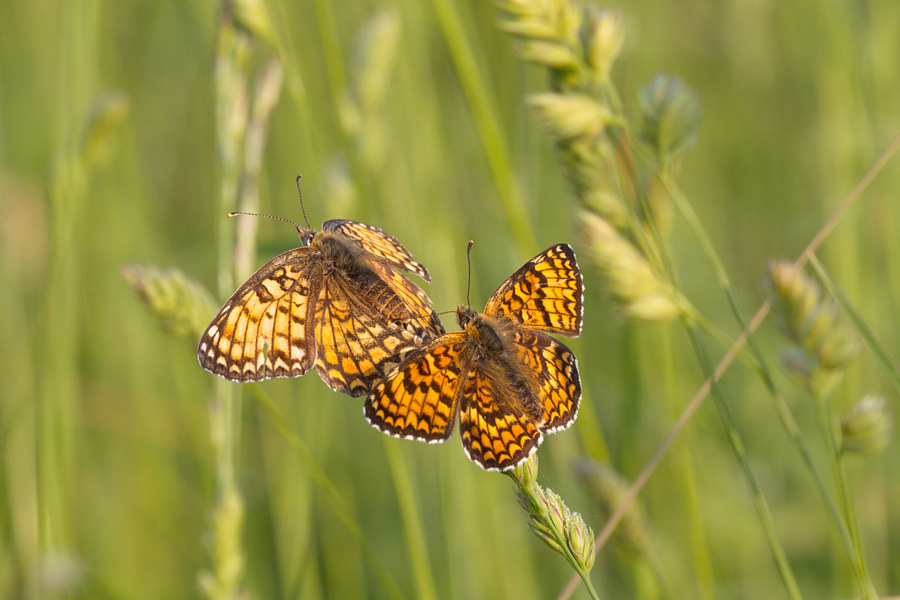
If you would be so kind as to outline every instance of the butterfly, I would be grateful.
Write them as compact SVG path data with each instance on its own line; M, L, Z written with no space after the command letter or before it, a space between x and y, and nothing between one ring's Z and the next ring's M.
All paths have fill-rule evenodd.
M470 459L486 470L508 471L529 456L541 443L543 435L568 428L575 420L582 390L575 355L568 347L546 334L578 337L582 327L583 283L573 250L568 244L555 245L537 255L513 274L490 296L483 314L461 305L456 312L461 331L444 334L404 358L372 391L365 401L364 414L371 425L389 435L434 443L448 440L458 417L463 448Z
M351 396L365 395L403 355L445 332L424 291L399 272L398 268L430 281L428 271L393 237L376 227L351 220L328 220L318 232L295 225L303 245L273 258L241 285L213 319L201 337L198 348L198 360L204 368L227 379L245 382L274 377L297 377L315 367L323 381L333 389Z

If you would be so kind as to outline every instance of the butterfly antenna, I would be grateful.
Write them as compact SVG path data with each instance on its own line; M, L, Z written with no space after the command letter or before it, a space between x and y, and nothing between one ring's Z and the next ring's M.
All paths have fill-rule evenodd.
M309 231L310 227L305 211L305 208L303 204L302 195L300 188L300 181L303 176L298 174L296 181L297 188L301 206L301 210L307 227L305 228Z
M468 268L467 283L467 293L466 302L467 306L471 306L470 301L471 275L471 263L470 252L474 242L473 240L470 240L467 247L467 264Z
M308 229L305 229L297 223L287 219L280 217L273 216L265 214L245 212L229 212L227 216L230 218L241 215L244 216L251 216L268 218L292 224L298 231L301 235L305 235Z

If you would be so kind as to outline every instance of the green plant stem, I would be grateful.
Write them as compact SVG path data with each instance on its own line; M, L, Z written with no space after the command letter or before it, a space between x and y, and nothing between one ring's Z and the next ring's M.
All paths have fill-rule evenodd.
M698 337L695 324L685 317L684 324L704 374L711 382L711 391L728 438L751 492L751 496L760 519L762 528L771 548L775 562L789 597L796 600L802 597L788 560L775 531L774 524L768 506L752 468L741 435L735 424L726 400L713 375L713 371L707 355ZM661 257L672 285L678 288L676 273L670 256L652 219L648 217L648 223L653 239L658 245ZM706 248L719 266L724 277L724 270L719 263L711 244ZM643 194L639 194L645 211L648 216L652 214ZM730 285L725 288L730 290Z
M220 297L227 297L233 289L234 271L233 235L223 215L235 208L237 202L247 124L247 75L251 41L248 33L237 28L229 12L230 6L225 2L220 16L214 77L216 94L217 151L220 173L217 219L218 226L218 288ZM237 456L240 440L241 408L236 385L216 377L210 402L210 431L216 466L216 499L211 522L211 572L201 574L201 584L209 597L218 600L237 598L242 593L244 556L241 548L243 525L243 503L235 476Z
M362 548L374 573L381 583L387 596L396 600L404 597L400 588L390 571L386 567L379 553L375 551L367 537L363 533L359 525L354 519L346 501L326 472L316 460L315 455L304 442L287 423L283 415L269 396L258 386L250 386L250 392L252 396L268 414L272 422L290 446L298 455L309 475L327 499L333 511L352 537Z
M404 460L399 444L392 438L383 435L383 442L387 455L406 535L406 540L410 558L417 584L417 597L426 600L436 599L438 597L433 575L429 564L427 546L419 517L408 468Z
M851 555L852 565L864 600L875 600L879 597L869 577L865 561L851 496L841 458L839 436L836 424L832 416L830 399L817 393L813 399L817 408L821 426L828 446L830 461L838 494L840 499L843 516L855 551Z
M59 86L55 161L52 165L49 184L49 246L46 287L42 293L41 319L39 325L44 343L36 358L39 365L38 396L35 408L35 475L37 554L69 551L72 540L71 501L76 481L76 444L78 416L78 380L76 368L78 354L79 278L82 251L74 238L86 198L88 179L82 154L79 150L79 129L86 112L87 89L96 2L65 4L61 15L63 41L59 46L58 58Z
M811 253L808 258L820 281L830 294L837 299L843 309L849 316L865 342L867 348L871 351L882 367L897 392L900 393L900 369L876 334L872 330L843 292L836 284L817 257L815 253Z
M711 392L726 431L726 434L739 465L750 488L752 500L759 516L764 533L769 543L777 567L789 597L796 600L802 597L783 548L777 537L769 508L750 464L742 438L735 424L729 408L718 384L713 382ZM712 378L713 374L708 358L697 336L694 328L688 325L687 330L693 346L704 373L708 378Z
M677 479L680 483L687 514L687 522L694 565L700 598L714 599L714 580L709 551L704 530L703 512L698 503L699 495L696 486L696 478L693 466L693 437L689 436L684 441L676 459ZM669 400L669 409L673 416L677 416L678 407L674 404L679 396L678 370L675 364L675 354L671 334L670 324L660 324L661 346L665 354L662 370Z
M664 273L670 270L666 264L662 252L662 240L650 218L649 205L644 194L634 166L633 158L629 150L634 145L629 145L624 142L621 134L624 133L627 139L630 135L625 128L607 128L607 135L615 150L620 162L628 178L628 186L635 192L639 205L648 219L640 219L635 212L633 203L627 202L629 225L634 238L644 255L658 273ZM647 235L647 228L641 224L647 223L650 229L650 236Z
M448 49L453 59L464 92L472 109L472 113L497 190L498 198L512 228L512 233L519 251L522 255L531 255L538 245L531 225L523 208L522 194L516 182L501 124L484 78L478 70L478 64L458 13L458 4L451 0L432 0Z

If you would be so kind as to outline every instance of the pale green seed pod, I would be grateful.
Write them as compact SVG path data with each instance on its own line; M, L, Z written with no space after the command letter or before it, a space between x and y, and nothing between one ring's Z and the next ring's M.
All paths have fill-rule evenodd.
M528 492L534 488L538 471L538 466L537 453L532 453L526 460L521 462L512 469L511 475L521 489Z
M639 102L642 115L642 123L639 135L655 152L660 158L667 161L683 153L693 142L696 138L702 115L699 101L693 92L682 84L680 80L662 75L658 75L640 91Z
M857 403L851 412L841 419L840 427L841 431L841 454L873 454L883 451L889 443L892 429L892 421L884 398L873 395L867 395Z
M594 545L594 534L592 530L584 521L582 517L579 513L569 512L567 516L565 533L568 546L573 555L585 570L590 570L593 564L595 558Z

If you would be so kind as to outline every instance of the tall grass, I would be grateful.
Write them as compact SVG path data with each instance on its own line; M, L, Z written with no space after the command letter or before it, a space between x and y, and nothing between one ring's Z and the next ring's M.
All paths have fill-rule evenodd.
M284 89L271 111L255 174L252 157L223 158L215 69L222 8L204 3L77 3L56 8L16 0L0 4L0 333L5 346L0 386L0 598L192 598L215 589L260 598L547 598L565 590L573 568L530 533L510 479L480 470L466 459L456 436L439 446L389 439L364 422L360 401L332 393L315 375L243 386L216 381L195 362L196 334L166 335L197 328L193 315L170 315L163 330L120 276L123 264L174 266L180 271L136 271L155 307L207 302L192 279L222 301L238 282L227 275L241 228L259 228L239 245L245 270L298 243L290 226L225 218L226 211L241 209L240 188L257 186L260 211L300 220L295 179L301 173L305 206L313 227L330 218L354 218L395 234L431 272L430 294L438 311L454 309L465 294L465 243L474 238L471 303L478 309L495 287L539 249L574 238L578 206L564 154L546 134L529 97L552 89L546 70L521 60L492 2L235 2L247 44L246 88L253 97L258 75L276 60L284 66ZM649 255L696 314L697 356L685 327L626 321L586 251L578 251L586 286L585 332L575 343L586 396L574 429L549 436L541 448L539 486L553 489L605 541L607 517L619 505L626 519L598 552L589 577L600 597L769 597L786 595L788 571L803 598L900 595L900 461L895 438L879 454L842 455L835 432L873 431L854 406L869 392L884 398L889 422L897 430L896 360L900 348L897 160L888 161L820 244L815 283L838 301L861 350L820 408L778 361L788 343L771 321L747 319L765 302L761 282L769 259L797 257L900 129L897 2L877 0L865 6L744 1L723 5L677 2L619 6L625 42L610 75L625 120L636 121L639 90L660 70L677 77L699 98L704 117L694 143L651 198L676 203L660 234L665 253ZM687 405L745 325L754 324L753 344L718 379L717 392L732 424L725 427L711 402ZM651 182L648 170L627 185L632 190ZM212 443L209 428L217 422L226 442ZM780 574L772 555L778 546L785 560ZM767 505L768 530L753 507ZM226 519L240 498L242 520ZM635 479L640 492L621 504ZM743 472L732 447L740 439Z

